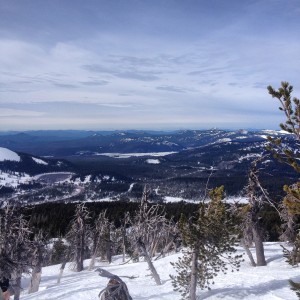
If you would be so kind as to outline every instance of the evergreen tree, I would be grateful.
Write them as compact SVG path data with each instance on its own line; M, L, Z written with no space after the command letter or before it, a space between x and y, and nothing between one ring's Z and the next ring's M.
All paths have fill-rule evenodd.
M290 257L287 261L294 263L298 263L300 258L298 245L299 243L299 234L297 234L297 226L295 220L295 216L300 215L300 181L290 186L285 185L284 188L286 195L283 200L283 207L282 218L285 222L282 237L288 241L295 243L292 251L285 250L285 254L287 257L290 252ZM292 96L293 86L286 82L281 82L281 86L276 90L272 87L268 85L268 91L271 96L279 101L280 105L279 110L283 111L286 119L285 122L280 124L280 127L284 130L292 134L297 143L300 141L300 100L297 98ZM292 167L296 172L300 173L300 166L299 161L300 157L299 144L295 143L295 148L290 147L280 139L276 139L269 137L269 143L268 148L278 160ZM294 261L296 257L298 261Z
M292 135L296 141L300 141L300 101L297 97L292 97L293 87L287 82L282 82L281 86L278 90L274 90L271 86L268 86L269 93L272 97L277 99L280 103L279 110L283 111L286 118L285 123L281 123L280 127L285 131L292 134ZM290 147L279 138L274 138L268 137L269 143L267 149L271 151L276 159L292 167L296 172L300 173L300 166L299 161L300 157L299 144L296 143L296 150ZM285 205L291 209L292 214L300 214L300 183L296 183L290 187L285 186L285 190L287 194L287 198L285 200Z
M183 241L187 248L183 253L183 257L176 262L172 264L177 271L177 275L171 276L174 289L180 292L183 299L196 300L196 289L198 285L202 289L209 287L218 272L227 272L229 266L234 270L239 268L242 257L235 254L236 250L234 246L237 241L237 237L234 224L227 211L225 205L222 201L224 192L224 187L222 186L209 191L210 201L207 206L203 203L200 204L198 212L193 218L187 220L183 217L180 221L180 225Z

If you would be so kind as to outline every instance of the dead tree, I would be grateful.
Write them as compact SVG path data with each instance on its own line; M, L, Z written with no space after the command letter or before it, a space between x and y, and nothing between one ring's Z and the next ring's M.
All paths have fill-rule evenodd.
M66 265L69 260L72 250L71 252L71 248L69 245L65 250L62 264L61 265L57 281L57 284L60 284L63 273Z
M91 231L92 245L92 255L89 267L89 271L90 270L94 269L96 257L99 255L101 247L101 243L104 243L105 239L105 235L104 237L106 231L109 226L109 221L107 217L106 216L106 210L102 212L101 212L95 222L95 224Z
M131 220L129 212L125 212L125 214L122 220L122 223L119 230L120 230L121 235L122 251L122 261L125 262L126 255L126 251L127 247L126 248L127 242L127 228L131 222Z
M150 206L147 199L148 197L148 192L146 187L145 187L139 210L135 217L133 218L130 235L131 233L131 244L135 245L138 255L144 257L148 265L154 279L157 284L161 284L159 276L156 271L153 265L152 261L152 257L156 255L163 247L167 242L164 238L167 236L164 233L167 228L167 222L164 213L162 209L159 205L154 205Z
M33 249L32 256L32 272L30 284L28 292L29 294L32 293L37 292L39 289L40 282L42 273L42 267L44 260L46 243L41 233L39 233L35 238L35 239L32 244L32 251Z
M87 243L88 231L89 233L87 221L89 218L89 214L84 204L78 204L76 208L75 214L73 218L69 232L67 234L67 239L70 244L72 257L75 264L75 269L78 273L83 270L83 265L84 257Z
M21 277L24 272L28 272L31 264L32 244L29 238L30 232L28 223L21 213L19 209L7 206L1 213L0 218L0 258L1 264L0 275L1 277L11 278L11 284L14 289L14 300L19 300L21 288Z
M252 162L250 171L248 177L248 183L246 187L246 190L249 203L245 216L244 221L244 245L247 246L247 240L252 238L255 245L256 255L256 266L264 266L267 264L265 259L263 242L264 240L264 233L261 221L260 212L264 205L271 205L275 207L269 197L268 193L262 186L259 179L257 165L262 158L259 158ZM254 265L253 261L250 255L250 260L252 261L252 265ZM247 247L245 248L247 251Z

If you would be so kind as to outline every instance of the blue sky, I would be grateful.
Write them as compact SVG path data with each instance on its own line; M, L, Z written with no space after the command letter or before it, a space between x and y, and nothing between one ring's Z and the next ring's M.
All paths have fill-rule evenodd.
M283 118L278 109L278 103L269 96L266 89L267 85L278 87L283 80L294 84L295 96L300 97L299 71L300 67L300 1L295 0L122 0L0 0L0 130L55 129L176 129L191 128L196 129L216 127L225 128L277 128Z

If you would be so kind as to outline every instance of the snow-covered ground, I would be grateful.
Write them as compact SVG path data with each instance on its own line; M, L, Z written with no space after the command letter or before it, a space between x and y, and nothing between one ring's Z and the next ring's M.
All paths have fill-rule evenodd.
M198 203L203 200L199 199L197 200L191 199L185 199L181 197L177 197L167 196L165 197L164 198L164 202L167 203L181 202L182 201L190 203ZM248 203L248 201L247 197L237 196L236 197L230 196L231 197L227 197L223 200L227 203L236 203L243 204ZM208 198L207 201L210 201Z
M20 156L16 153L6 148L0 147L0 161L4 161L6 160L11 161L15 161L19 162L20 160Z
M10 173L0 170L0 186L16 187L21 184L27 183L32 180L32 177L29 175L24 173L14 172L10 172Z
M98 153L95 155L101 155L116 158L123 158L138 157L149 156L156 157L160 157L170 155L178 152L152 152L150 153Z
M228 272L228 274L219 274L215 280L215 283L210 291L206 290L199 290L197 293L200 299L207 299L211 300L215 299L278 300L294 300L298 299L295 293L289 289L288 279L292 279L295 281L300 281L300 269L292 267L286 263L282 255L282 250L279 243L265 243L265 252L268 265L264 267L251 267L248 259L245 255L245 260L242 264L239 272ZM59 269L58 265L43 268L42 278L39 292L28 295L26 291L29 281L29 277L24 277L22 284L24 289L20 300L94 300L98 299L98 294L106 285L108 280L98 276L97 272L85 270L85 271L78 273L71 271L67 266L60 285L56 284ZM128 288L133 300L179 300L181 295L173 290L169 274L174 274L174 270L169 262L177 260L179 254L174 254L153 262L162 280L162 285L158 287L149 275L149 271L146 262L121 264L121 257L115 257L112 265L106 265L102 263L97 264L106 270L119 276L138 276L134 279L123 278ZM242 249L238 248L239 253L243 253ZM88 266L89 261L85 261L85 266Z
M160 160L158 159L148 159L147 158L146 163L151 164L160 164Z

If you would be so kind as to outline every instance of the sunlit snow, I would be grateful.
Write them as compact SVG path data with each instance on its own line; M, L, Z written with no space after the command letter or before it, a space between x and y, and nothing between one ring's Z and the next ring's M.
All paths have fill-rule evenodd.
M280 300L298 300L296 294L289 288L288 279L299 282L299 268L292 267L286 263L279 243L265 243L265 254L268 265L264 267L251 267L248 258L244 255L245 260L242 264L239 272L228 272L228 274L219 274L215 279L215 284L211 286L212 290L198 290L197 293L199 299L215 300L213 299L238 300L242 299L249 300ZM94 271L88 271L87 268L89 261L85 261L85 270L79 273L70 270L70 264L66 267L60 286L56 284L60 266L58 265L43 268L40 291L29 295L26 293L30 278L26 275L23 277L22 284L23 291L20 300L97 300L99 292L105 287L108 281L106 278L101 277ZM176 274L170 263L176 261L181 254L174 254L154 261L154 264L162 281L162 286L157 286L154 281L150 276L147 264L144 262L122 264L121 257L114 257L112 265L102 262L98 262L97 265L112 273L121 277L127 285L130 293L134 300L177 300L181 299L180 294L173 290L169 274ZM244 253L243 249L238 246L238 253ZM131 279L121 276L135 276L135 279ZM251 249L253 253L255 259L255 250Z
M5 160L11 161L15 161L19 162L20 160L20 156L16 153L6 148L0 147L0 161L7 161Z

